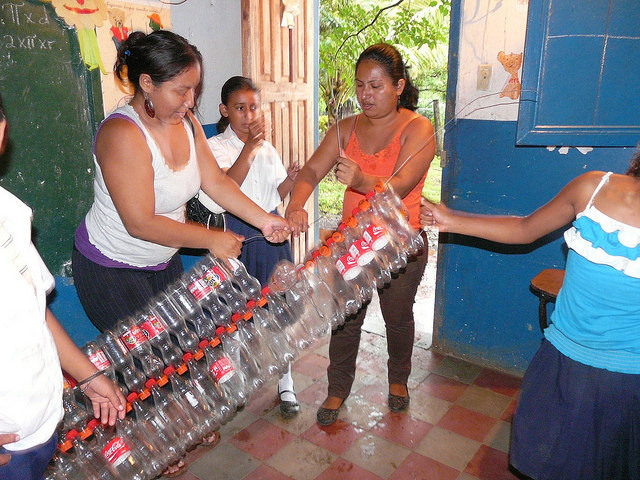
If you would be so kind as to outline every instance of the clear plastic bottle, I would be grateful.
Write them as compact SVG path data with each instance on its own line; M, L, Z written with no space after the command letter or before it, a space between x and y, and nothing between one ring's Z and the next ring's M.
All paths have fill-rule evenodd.
M340 223L339 228L345 239L345 244L349 245L348 252L355 258L358 265L364 268L375 281L377 288L383 288L386 284L390 283L391 277L389 266L385 265L382 260L365 240L357 234L356 228L356 222L354 217L349 217L346 223Z
M133 414L136 421L144 430L148 436L149 440L153 442L160 451L166 455L166 464L170 465L177 462L186 453L186 447L172 426L170 425L156 412L154 407L148 402L142 401L136 393L132 393L126 398L132 408Z
M389 184L377 183L374 188L375 195L368 195L368 199L373 209L374 215L386 224L388 230L395 232L400 239L408 255L417 255L424 247L424 242L420 233L412 228L408 221L408 212L399 196L393 191L393 187Z
M212 376L228 398L232 398L238 409L245 406L247 402L247 395L248 387L242 373L228 356L223 351L221 345L214 347L208 342L204 341L200 343L200 347L205 354L207 367Z
M135 450L136 454L143 462L145 473L148 478L153 478L157 476L169 465L167 461L167 456L148 434L147 430L129 417L122 419L118 417L115 424L117 435L124 439L128 439Z
M142 328L136 324L132 317L126 317L118 323L115 330L131 354L141 365L143 371L147 378L157 378L161 376L164 365L161 359L154 354L150 344Z
M209 435L218 429L221 423L219 414L212 409L206 399L192 382L178 374L173 367L169 367L164 371L171 383L171 387L174 395L183 400L183 404L189 409L195 419L200 438Z
M207 313L211 318L216 326L227 326L231 324L231 318L233 311L227 303L221 301L215 286L218 284L216 280L211 279L212 275L205 272L204 274L194 269L185 274L185 282L189 291L196 299L200 305ZM216 266L215 270L219 271ZM219 274L224 276L224 273Z
M86 408L76 401L75 390L65 379L64 383L63 394L63 406L64 410L63 425L64 430L70 430L75 429L81 432L92 417L91 413Z
M137 455L135 447L130 439L119 435L112 428L105 430L102 425L98 424L93 430L97 447L120 479L143 480L149 478L144 468L144 460Z
M200 339L195 333L188 328L180 312L168 296L163 292L153 299L151 311L157 315L167 326L169 331L177 340L179 345L183 352L187 352L196 353Z
M178 365L182 359L183 352L173 344L170 338L166 323L152 310L148 310L138 314L135 319L138 325L144 333L150 345L161 355L164 365Z
M328 286L332 292L334 292L335 298L338 303L340 310L344 312L345 317L352 315L358 312L362 305L357 289L352 285L346 281L337 269L335 261L331 259L331 251L328 246L324 245L313 253L312 257L316 265L316 271L318 275Z
M333 330L344 323L345 319L345 315L333 294L326 283L315 273L315 261L307 261L303 268L302 265L298 270L298 278L307 286L306 290L309 294L317 309L324 321L326 326ZM325 328L317 333L321 335L326 335L329 331Z
M288 369L288 364L294 360L297 354L296 343L286 335L285 330L275 317L266 309L261 307L267 303L263 296L257 303L252 304L251 300L248 304L252 312L255 328L259 330L264 338L268 339L267 344L273 355L279 361L279 369L280 373L284 373Z
M146 382L146 386L151 393L155 410L165 422L172 426L177 433L177 435L183 442L184 447L188 450L192 446L197 444L201 437L191 415L184 411L184 407L171 393L161 388L153 378Z
M296 351L302 351L309 347L313 339L307 325L299 320L305 310L311 311L309 307L308 301L301 305L295 305L290 302L298 300L303 300L298 292L291 292L288 296L286 302L283 296L278 290L275 291L269 286L263 288L262 293L266 299L268 308L273 317L277 318L279 323L284 329L286 334L295 345ZM275 288L285 288L280 285Z
M255 305L255 301L250 301L251 305L249 305L250 311L246 313L241 318L239 314L234 314L234 320L237 330L239 339L257 360L261 368L261 373L265 380L270 377L281 373L280 362L274 355L268 345L268 341L254 323L252 309Z
M259 299L261 295L261 286L258 280L254 277L248 274L246 268L242 262L235 258L229 258L228 261L231 264L232 268L227 270L232 274L232 280L241 290L247 298L254 301Z
M201 300L198 296L204 296L209 290L213 290L224 302L228 306L232 313L237 312L243 313L246 312L246 303L247 299L243 293L234 287L228 272L218 259L210 254L193 267L187 276L189 289L200 302Z
M53 466L53 470L56 476L56 479L63 480L94 480L95 478L91 473L87 472L80 462L76 459L75 455L58 449L55 454L52 460Z
M135 368L132 358L123 342L117 335L110 331L106 331L97 337L98 343L102 350L107 356L114 367L120 374L127 389L131 392L138 392L143 390L146 379L145 375L139 370Z
M99 452L95 443L88 440L82 440L77 430L73 429L66 433L66 439L72 442L77 464L86 476L101 480L117 480L118 476L111 466Z
M226 395L205 368L196 361L192 354L188 353L184 355L183 360L188 367L190 379L198 390L205 398L213 410L219 414L219 420L221 425L226 424L235 414L237 406L234 399Z
M344 235L340 232L334 232L331 238L326 242L331 251L331 255L335 262L336 267L346 281L352 285L358 293L361 305L365 304L371 300L375 285L375 279L368 274L357 262L355 258L348 252L347 247L344 242Z
M220 340L225 354L234 361L235 365L242 371L247 387L247 398L251 397L264 384L265 378L262 371L262 367L257 356L253 354L241 340L236 328L232 333L221 327L216 331Z
M113 381L117 381L114 367L100 346L97 341L88 341L81 349L81 350L98 370L103 371L105 375Z
M215 337L216 326L214 321L205 314L201 306L183 281L179 280L167 289L167 295L178 310L181 316L192 328L196 333L200 340L206 339L210 340Z
M370 204L367 200L362 200L359 204L358 212L354 214L359 228L358 232L377 254L385 258L386 262L392 273L397 273L407 265L407 254L399 243L397 238L390 233L383 223L379 221L374 217Z

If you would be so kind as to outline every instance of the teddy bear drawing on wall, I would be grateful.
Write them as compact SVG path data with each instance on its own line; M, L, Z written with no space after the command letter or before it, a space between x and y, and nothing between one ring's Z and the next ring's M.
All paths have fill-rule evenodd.
M512 53L508 55L503 51L500 51L498 55L498 59L503 66L506 72L511 74L499 96L501 97L508 97L515 100L519 98L521 90L521 84L518 76L518 72L522 64L523 54L516 54Z

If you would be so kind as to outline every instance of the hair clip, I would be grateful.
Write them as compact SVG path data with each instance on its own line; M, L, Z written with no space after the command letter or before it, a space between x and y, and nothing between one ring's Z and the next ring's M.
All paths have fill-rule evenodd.
M130 52L131 54L130 50L127 49L126 51L125 49L124 56L127 57L130 55Z

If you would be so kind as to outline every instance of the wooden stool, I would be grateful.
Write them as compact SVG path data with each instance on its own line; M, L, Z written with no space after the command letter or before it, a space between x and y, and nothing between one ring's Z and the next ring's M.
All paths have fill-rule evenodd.
M535 294L539 296L540 300L539 307L539 322L541 331L548 327L546 304L551 301L555 301L564 279L565 273L564 269L544 269L531 280L530 287Z

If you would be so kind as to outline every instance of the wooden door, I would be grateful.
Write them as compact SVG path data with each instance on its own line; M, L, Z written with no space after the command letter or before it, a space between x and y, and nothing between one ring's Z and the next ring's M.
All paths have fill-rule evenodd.
M281 155L285 167L296 161L302 166L314 151L314 83L317 75L314 66L314 0L298 0L299 13L295 16L292 28L281 26L284 9L282 0L242 0L243 74L253 79L260 90L267 127L267 138ZM312 246L314 232L315 208L313 195L306 205L311 227L308 234L292 240L294 258L299 261Z

